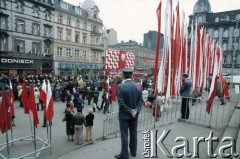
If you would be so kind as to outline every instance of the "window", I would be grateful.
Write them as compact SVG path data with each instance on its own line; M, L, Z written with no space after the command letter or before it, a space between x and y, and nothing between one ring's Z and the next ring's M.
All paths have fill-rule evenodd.
M227 43L224 43L223 46L223 50L226 51L227 49Z
M83 33L83 40L82 40L85 45L87 42L87 33Z
M240 14L237 14L236 16L236 20L240 20Z
M234 46L235 50L238 50L239 49L238 45L239 47L238 42L237 40L235 44L234 42Z
M226 62L228 65L232 63L232 56L231 55L227 55L227 61Z
M79 32L75 32L75 42L79 42L80 33Z
M20 53L24 53L25 51L25 42L22 40L16 40L15 44L15 48L16 52Z
M40 26L41 25L34 23L32 25L32 34L35 35L40 35Z
M61 47L57 47L57 56L62 56L63 48Z
M79 57L80 55L80 51L81 50L77 49L75 51L75 57Z
M80 22L77 18L75 25L77 25L74 27L79 28L80 28Z
M23 13L23 3L18 1L16 5L18 6L16 6L17 12L22 13Z
M218 36L218 30L215 30L214 33L214 38L218 38L219 34Z
M60 4L63 9L68 10L68 4L65 2L61 1Z
M100 42L99 37L96 37L96 45L99 45Z
M239 35L239 29L234 29L234 38L235 36L238 37Z
M40 52L40 43L38 42L32 42L32 53L34 54L38 54L39 56Z
M229 21L229 16L227 14L225 17L226 22L227 21Z
M34 17L38 17L39 19L39 7L35 6L33 8L33 15Z
M57 39L62 39L62 31L63 29L59 27L57 29Z
M69 57L71 56L71 48L67 48L66 51L66 56Z
M67 25L71 26L71 17L68 17L67 20Z
M81 15L81 9L79 7L75 7L75 10L76 14Z
M51 11L46 11L45 18L47 21L51 21Z
M0 15L0 29L7 29L7 18L3 16Z
M60 13L58 16L58 23L62 24L62 15Z
M83 29L87 30L87 22L85 20L83 23Z
M71 41L71 30L67 29L66 32L67 32L66 39L67 41Z
M0 38L0 51L7 51L7 41L8 41L7 37L3 36L1 37Z
M93 58L96 59L97 59L97 53L95 52L93 52Z
M227 30L224 30L223 37L229 37L229 30L225 29Z
M237 64L240 64L240 55L237 55Z
M219 22L219 17L216 17L215 20L215 22Z
M83 58L87 58L87 51L85 50L83 50Z
M0 0L0 8L5 8L6 6L6 0Z
M46 37L50 37L48 38L52 37L52 28L49 26L45 26L44 31L45 38Z
M47 55L51 55L51 46L50 46L46 44L44 44L44 54Z
M21 32L24 33L25 31L25 22L21 20L16 20L16 30L17 32Z

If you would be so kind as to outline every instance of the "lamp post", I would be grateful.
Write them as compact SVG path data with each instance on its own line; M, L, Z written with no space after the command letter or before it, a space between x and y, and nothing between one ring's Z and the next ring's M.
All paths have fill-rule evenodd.
M235 39L233 47L234 45L233 56L232 61L233 59L232 63L231 76L231 88L234 88L233 77L234 72L235 58L236 47L237 37L236 32L235 34ZM239 21L240 23L240 19L237 19L233 21L237 22L236 23L236 30L237 32L238 26Z

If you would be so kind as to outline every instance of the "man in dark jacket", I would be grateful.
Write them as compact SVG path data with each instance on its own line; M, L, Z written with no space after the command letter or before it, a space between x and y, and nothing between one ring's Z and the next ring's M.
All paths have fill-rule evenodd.
M83 124L86 126L87 126L86 121L81 109L77 109L77 113L73 116L73 123L75 131L75 140L76 144L81 144L83 143L82 138Z
M117 96L119 107L119 120L121 136L121 152L120 154L115 156L115 158L120 159L127 159L129 158L128 151L128 145L130 148L130 152L133 157L137 156L136 155L137 149L137 134L138 114L140 113L142 106L144 102L142 96L142 91L139 85L133 82L131 78L132 78L133 70L129 68L125 68L124 70L123 68L123 73L124 83L118 85L117 90ZM130 144L128 144L128 130L129 128L130 138Z
M188 77L188 74L183 74L183 82L184 80L182 87L181 85L180 94L182 96L182 100L181 113L182 116L180 117L183 119L188 119L189 117L189 101L190 95L192 84L192 79L191 81Z

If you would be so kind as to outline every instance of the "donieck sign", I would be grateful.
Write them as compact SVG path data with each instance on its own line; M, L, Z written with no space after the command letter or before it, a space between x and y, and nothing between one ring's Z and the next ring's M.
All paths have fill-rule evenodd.
M24 59L15 59L5 58L1 58L1 63L14 64L34 64L34 60Z

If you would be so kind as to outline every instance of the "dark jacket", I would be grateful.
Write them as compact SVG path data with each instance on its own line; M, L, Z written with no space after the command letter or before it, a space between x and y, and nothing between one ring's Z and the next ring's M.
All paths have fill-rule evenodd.
M180 90L180 95L184 97L190 97L191 93L192 81L189 79L185 79L185 81L184 81L182 86Z
M73 125L83 125L83 123L86 127L87 126L85 118L83 114L79 112L73 116Z
M144 102L142 96L142 91L139 85L135 83L131 80L128 80L121 84L117 86L117 96L119 107L119 119L130 119L131 117L131 113L132 109L137 109L139 114L141 109Z
M86 116L86 120L87 126L93 126L94 114L91 113Z

